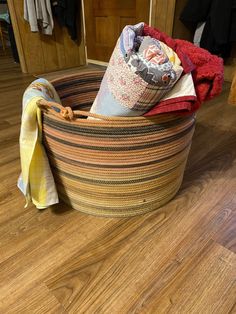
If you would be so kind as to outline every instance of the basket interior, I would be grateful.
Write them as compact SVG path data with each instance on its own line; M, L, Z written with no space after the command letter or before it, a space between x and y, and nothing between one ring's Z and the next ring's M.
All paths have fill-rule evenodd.
M100 87L101 81L105 72L100 70L100 71L81 72L75 75L68 76L54 80L52 83L56 90L61 100L63 106L68 106L75 110L80 110L89 111L94 100Z

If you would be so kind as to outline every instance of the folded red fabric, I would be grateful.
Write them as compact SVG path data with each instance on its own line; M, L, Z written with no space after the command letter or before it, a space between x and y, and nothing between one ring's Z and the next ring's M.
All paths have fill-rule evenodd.
M151 116L162 113L175 113L183 115L184 114L188 114L197 110L200 106L200 102L195 98L190 96L191 97L180 97L174 98L159 102L156 106L154 106L151 110L144 114L144 116Z
M193 72L192 73L195 89L197 97L197 101L186 101L179 103L174 101L170 104L162 103L158 103L145 115L151 115L163 112L178 112L182 113L184 112L191 113L197 110L200 106L202 102L211 99L219 94L222 89L224 68L223 67L223 59L211 54L211 53L204 49L197 47L193 43L179 39L174 39L162 32L145 24L144 29L144 36L150 36L164 42L176 52L180 59L185 73Z
M181 51L188 56L191 61L195 66L195 68L192 72L193 79L197 96L200 102L206 101L211 99L219 94L222 90L222 86L224 78L224 74L223 59L215 55L212 55L211 53L204 49L196 46L190 42L184 40L176 39L176 43L181 46Z

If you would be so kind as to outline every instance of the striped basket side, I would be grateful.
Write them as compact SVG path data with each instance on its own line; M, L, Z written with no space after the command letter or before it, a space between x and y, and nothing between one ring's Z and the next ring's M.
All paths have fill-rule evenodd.
M89 214L117 217L133 216L154 210L166 203L175 196L181 184L194 130L195 116L158 115L151 118L144 117L122 118L115 117L108 120L86 119L82 116L72 121L63 120L49 113L44 113L43 126L44 142L57 186L60 199L74 208ZM91 72L67 77L52 81L61 98L64 106L70 106L75 109L89 110L99 88L103 72Z

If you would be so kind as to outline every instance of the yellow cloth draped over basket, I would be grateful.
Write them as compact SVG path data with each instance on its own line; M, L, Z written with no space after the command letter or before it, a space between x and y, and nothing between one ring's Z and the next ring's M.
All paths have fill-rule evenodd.
M43 142L45 146L58 192L59 198L72 207L82 212L97 215L120 217L132 216L156 209L167 202L175 196L181 184L194 130L195 120L194 115L188 116L182 116L163 114L152 117L109 117L88 113L91 106L96 96L104 72L98 71L91 71L57 79L52 82L61 99L63 106L68 108L58 113L61 106L54 103L44 102L40 104L44 112L43 117ZM99 119L86 119L87 115Z
M60 99L52 85L44 79L37 79L29 85L24 94L23 98L22 119L21 123L20 140L21 174L18 180L18 186L26 198L26 207L31 200L35 206L40 209L46 208L58 202L58 196L48 160L42 143L42 131L41 112L37 105L37 102L43 99L60 102Z

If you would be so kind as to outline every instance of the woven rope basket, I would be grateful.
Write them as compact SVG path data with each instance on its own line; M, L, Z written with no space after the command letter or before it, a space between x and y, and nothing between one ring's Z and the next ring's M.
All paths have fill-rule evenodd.
M58 190L59 198L72 207L80 211L90 214L117 217L132 216L154 210L166 203L175 196L181 184L194 130L195 116L180 116L164 114L153 117L110 117L93 114L88 112L99 88L104 72L98 70L60 78L52 82L62 100L63 107L59 104L43 101L38 104L43 111L43 137L44 143ZM88 115L100 119L86 119Z

